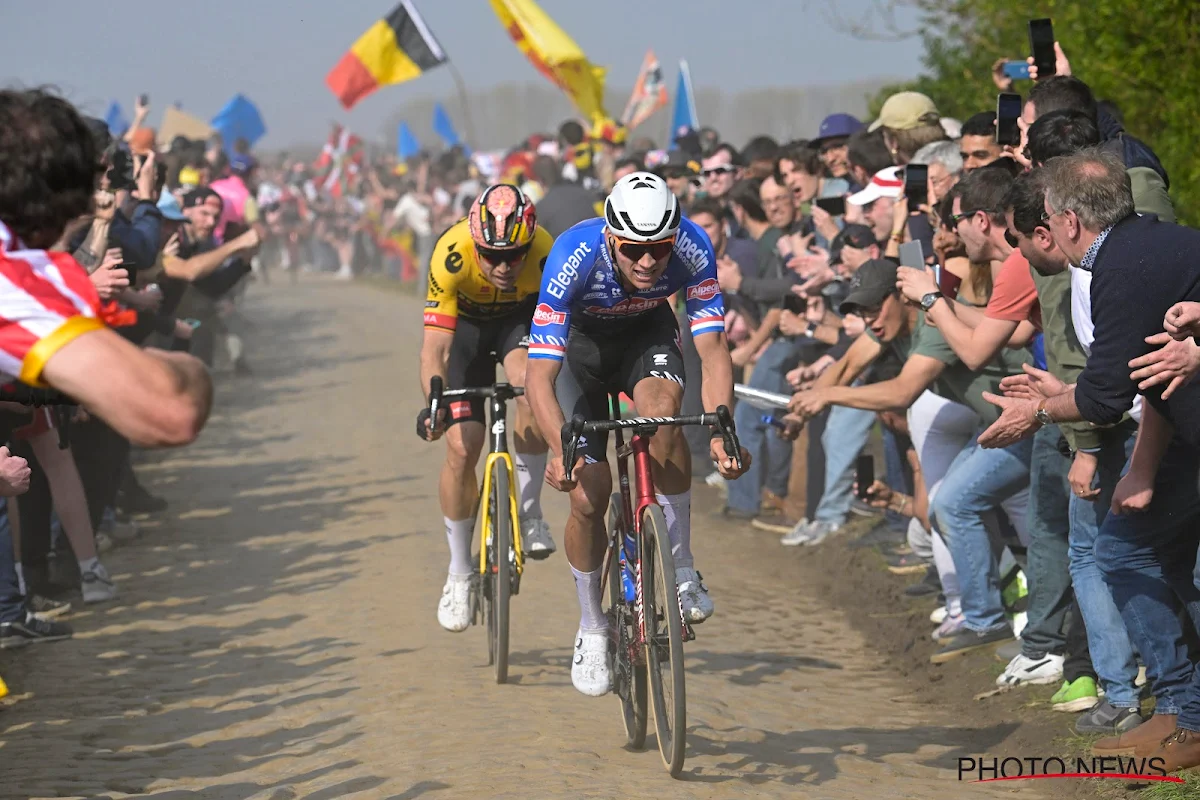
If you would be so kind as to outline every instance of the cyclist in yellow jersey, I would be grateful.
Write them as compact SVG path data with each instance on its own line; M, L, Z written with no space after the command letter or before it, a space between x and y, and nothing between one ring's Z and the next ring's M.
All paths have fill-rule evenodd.
M497 363L502 364L509 383L524 386L529 330L539 291L543 268L554 238L537 226L534 205L515 185L497 183L484 190L471 207L467 217L449 228L437 241L431 259L421 355L421 386L428 402L430 379L439 375L449 388L472 388L494 384ZM453 401L432 421L426 408L418 418L418 434L431 441L445 433L448 444L440 478L439 495L451 557L447 579L438 608L438 622L449 631L462 631L470 624L469 579L473 571L471 552L478 492L475 469L485 443L484 402L478 399ZM514 426L514 458L519 493L522 546L527 558L546 559L556 547L541 513L540 496L546 464L547 445L536 426L525 398L518 398Z

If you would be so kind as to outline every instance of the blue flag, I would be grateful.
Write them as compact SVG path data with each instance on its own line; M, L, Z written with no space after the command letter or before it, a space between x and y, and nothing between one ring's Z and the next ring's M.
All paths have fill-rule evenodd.
M130 123L126 117L120 104L116 100L112 100L107 110L104 119L112 136L120 138L128 130Z
M450 117L440 103L436 103L434 109L432 126L435 133L445 142L446 146L451 148L462 143Z
M689 129L696 130L699 126L690 76L690 72L686 60L681 60L670 133L670 150L675 148L677 138Z
M244 138L252 146L267 132L257 107L248 99L239 93L229 101L211 120L212 127L221 135L224 147L228 151L232 151L233 143L239 138Z
M416 155L420 151L420 146L417 140L405 122L401 122L398 127L397 140L397 153L400 159L406 160Z

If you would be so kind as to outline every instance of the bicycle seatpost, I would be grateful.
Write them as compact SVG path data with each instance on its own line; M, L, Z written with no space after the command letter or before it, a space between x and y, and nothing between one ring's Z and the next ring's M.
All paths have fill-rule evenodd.
M718 426L726 452L734 462L738 470L742 469L742 459L740 453L740 445L736 436L732 416L728 407L724 405L719 405L716 410Z
M563 460L566 480L571 481L577 445L585 423L583 415L575 415L570 421L565 422L561 430L561 437L563 449Z

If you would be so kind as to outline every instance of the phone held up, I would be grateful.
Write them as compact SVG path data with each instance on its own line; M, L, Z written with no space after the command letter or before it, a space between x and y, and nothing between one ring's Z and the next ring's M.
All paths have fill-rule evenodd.
M868 490L874 483L875 479L874 472L874 460L872 455L868 454L863 454L858 457L856 463L856 471L857 495L859 499L865 500L869 497Z
M814 204L833 217L845 216L845 197L828 197L826 198L818 198L814 200Z
M928 196L928 165L919 164L909 164L904 167L904 194L908 201L908 208L910 213L916 212L919 206L927 204Z
M1018 120L1022 112L1022 96L1014 93L1000 93L997 98L996 122L996 143L1002 145L1016 146L1020 144L1021 138Z
M1003 66L1003 74L1007 77L1014 80L1028 80L1030 77L1030 65L1025 61L1006 61Z
M1031 54L1038 72L1039 80L1056 74L1056 65L1055 40L1051 18L1047 18L1029 20L1028 26Z

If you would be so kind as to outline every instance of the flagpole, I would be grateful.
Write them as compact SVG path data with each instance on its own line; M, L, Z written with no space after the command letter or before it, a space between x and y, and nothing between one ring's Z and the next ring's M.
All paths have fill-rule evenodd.
M453 61L447 60L446 65L453 77L455 83L460 104L462 108L469 143L476 149L480 146L479 140L476 138L475 131L469 108L468 100L465 86L460 74L455 67Z

